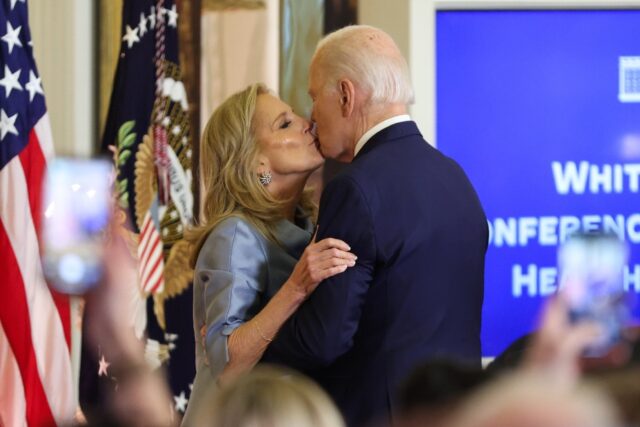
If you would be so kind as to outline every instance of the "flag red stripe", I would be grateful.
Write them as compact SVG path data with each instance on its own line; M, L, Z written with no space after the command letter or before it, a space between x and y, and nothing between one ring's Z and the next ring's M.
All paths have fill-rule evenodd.
M164 280L164 278L163 274L160 274L156 282L151 288L150 292L153 293L161 286Z
M0 259L0 268L3 278L3 295L0 299L0 319L20 370L23 383L26 401L26 416L29 426L44 426L55 425L55 421L52 413L39 375L34 348L30 332L31 326L28 306L26 298L22 276L2 221L0 221L0 247L3 255Z
M155 234L152 232L151 221L145 221L145 224L141 236L140 246L138 248L139 257L140 261L144 261L148 256L149 249L153 244L152 240Z
M145 247L141 256L140 261L144 268L150 261L156 253L158 249L158 246L161 242L157 234L152 232L151 239L150 237L149 243L146 248Z
M141 235L146 235L152 222L151 218L149 213L147 213L143 219L143 228L141 231Z
M32 129L29 134L29 142L19 155L26 181L29 190L28 197L32 218L37 236L40 237L41 233L42 209L42 192L44 175L46 167L46 161L36 132ZM71 331L70 306L68 297L51 290L52 297L63 326L67 347L70 352L71 346Z
M147 289L147 283L153 275L158 268L162 268L160 266L163 260L163 258L161 254L157 259L155 263L152 268L143 280L143 289ZM158 287L160 284L160 279L164 279L162 274L160 274L159 279L156 283L149 291L153 293Z
M161 253L155 257L158 259L156 259L151 270L149 264L151 260L151 257L141 260L142 264L142 281L143 289L146 289L146 282L151 275L152 272L156 269L158 264L162 261L162 253ZM162 243L158 240L156 240L151 251L152 254L155 254L158 247Z
M152 221L148 215L145 219L143 228L141 236L141 243L142 245L139 257L141 262L145 263L149 256L150 248L155 247L158 240L157 233L154 233L155 229L153 225Z
M35 131L32 129L29 134L29 142L19 155L25 177L29 191L28 198L31 210L31 214L37 235L40 236L41 224L41 213L43 180L46 163Z
M140 260L141 272L146 271L151 260L159 244L159 239L153 239L148 246L146 251L141 255Z
M155 266L162 260L162 242L158 238L154 243L149 254L149 256L141 260L140 265L140 274L143 281L143 288L146 288L146 283L151 275L151 271L155 270Z

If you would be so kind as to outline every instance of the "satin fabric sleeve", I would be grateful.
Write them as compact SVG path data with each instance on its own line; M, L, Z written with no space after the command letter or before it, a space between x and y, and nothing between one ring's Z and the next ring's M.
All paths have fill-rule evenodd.
M229 360L227 342L229 336L234 330L257 314L266 302L264 295L267 284L268 265L263 243L253 228L241 219L231 218L224 221L212 231L200 252L196 268L196 280L200 281L202 294L198 295L205 317L206 330L205 343L207 359L214 379L220 374Z

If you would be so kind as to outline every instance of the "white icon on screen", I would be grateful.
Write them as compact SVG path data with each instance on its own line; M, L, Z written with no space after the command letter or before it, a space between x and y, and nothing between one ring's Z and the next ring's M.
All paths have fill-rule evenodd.
M620 102L640 102L640 56L621 56L619 59L619 95L618 95Z

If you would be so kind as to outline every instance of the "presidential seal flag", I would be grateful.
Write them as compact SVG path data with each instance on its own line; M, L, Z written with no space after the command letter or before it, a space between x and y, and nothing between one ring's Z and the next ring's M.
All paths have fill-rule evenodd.
M195 370L192 319L191 270L188 265L189 245L183 238L184 229L192 223L193 205L191 166L191 143L187 101L178 61L178 11L174 0L124 0L120 53L103 140L103 149L111 155L117 170L115 186L117 203L122 213L122 231L139 266L138 283L132 285L131 320L137 336L145 342L146 359L153 368L166 365L175 399L175 408L178 413L184 412ZM83 353L80 400L86 413L100 404L103 387L116 387L118 379L111 375L108 358L98 345Z
M70 311L68 298L58 295L47 286L42 272L39 247L42 183L47 164L53 158L53 145L42 85L34 59L28 20L27 4L25 0L1 0L0 6L0 291L0 426L34 426L67 425L75 414L76 404L72 382L70 351Z

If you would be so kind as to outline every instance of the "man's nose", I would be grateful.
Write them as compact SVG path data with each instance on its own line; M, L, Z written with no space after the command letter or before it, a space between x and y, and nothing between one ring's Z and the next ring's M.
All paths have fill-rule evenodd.
M316 122L312 121L308 121L308 127L305 131L305 132L309 132L313 137L317 137L317 133L316 131L317 129Z

